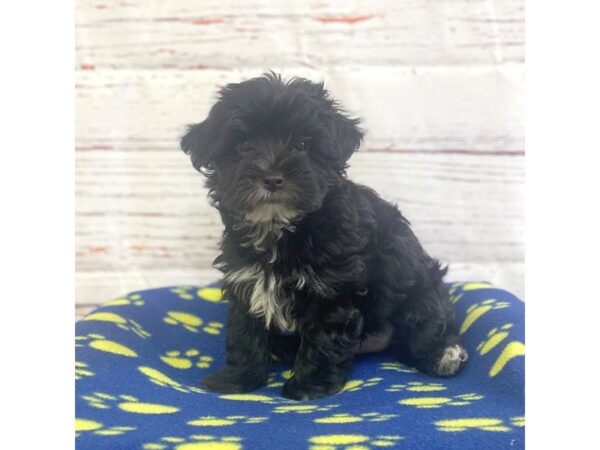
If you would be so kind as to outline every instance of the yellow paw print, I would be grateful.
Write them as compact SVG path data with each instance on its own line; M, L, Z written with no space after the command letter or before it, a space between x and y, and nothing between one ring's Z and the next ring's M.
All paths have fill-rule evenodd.
M484 282L477 283L476 281L471 283L453 283L449 290L449 301L454 304L458 302L463 296L465 291L473 291L487 289L491 289L495 287L492 284Z
M226 394L218 396L219 398L229 400L249 402L257 402L267 404L273 404L280 403L283 401L278 399L264 395L260 394Z
M196 333L199 331L199 328L203 323L202 319L192 314L176 311L169 311L166 317L162 318L164 322L171 325L180 325L189 331Z
M512 341L506 345L499 356L490 369L488 373L489 377L493 377L499 374L504 368L511 359L525 355L525 346L522 342L516 341Z
M449 297L449 301L454 304L456 304L464 295L465 294L461 292L456 294L451 294Z
M140 337L146 338L152 335L143 328L139 323L131 319L127 319L117 314L110 312L106 312L100 311L91 314L83 318L82 321L95 321L110 322L115 324L121 329L134 332L136 334Z
M442 391L447 389L443 384L439 383L410 382L406 384L394 384L385 390L391 392L399 392L404 390L414 392L431 392Z
M482 395L471 393L452 396L454 397L420 397L406 398L398 401L399 404L407 406L412 406L418 408L439 408L446 405L455 406L462 406L471 404L474 401L484 398L484 396Z
M216 303L225 302L222 296L222 290L218 288L213 288L207 287L199 289L197 293L198 297L202 299L207 301Z
M209 322L203 329L204 332L211 334L216 335L220 334L223 328L223 324L219 322Z
M84 377L94 376L94 372L90 371L87 364L83 362L77 361L75 361L75 379L78 380Z
M459 290L463 283L457 282L451 284L448 291L451 296L455 294L457 290Z
M204 332L216 335L220 334L224 324L217 322L210 322L203 327L201 326L204 324L203 320L199 317L189 313L177 311L169 311L163 321L168 324L177 326L180 325L189 331L196 333L198 333L201 327Z
M138 357L137 353L132 349L126 346L107 339L102 335L93 333L85 336L76 336L75 338L76 342L75 347L82 347L86 345L97 350L128 357Z
M397 414L383 414L376 412L366 413L358 415L353 415L346 413L342 413L334 414L330 416L313 419L315 423L328 424L338 424L362 422L366 421L371 422L382 422L398 416Z
M379 435L374 437L358 434L331 434L327 435L320 435L309 438L310 445L309 450L366 450L375 449L383 447L395 447L402 438L401 436Z
M453 419L436 421L434 423L439 431L452 432L460 432L474 429L478 430L498 432L506 432L511 430L511 428L505 425L502 419L490 418L463 418L459 419Z
M278 374L274 372L270 372L267 384L267 387L280 387L284 385L285 381L289 379L293 374L293 370L284 370Z
M189 349L182 354L180 351L169 351L164 354L166 355L159 357L162 361L172 367L179 369L188 369L194 366L200 368L209 368L213 360L212 356L205 355L200 357L200 352L196 349Z
M99 409L109 409L110 405L105 402L110 401L118 400L118 397L108 394L99 392L95 392L95 393L87 395L82 395L81 398L87 402L89 406Z
M525 347L523 343L518 341L513 341L507 344L488 372L489 377L493 377L500 373L509 361L514 358L525 355ZM485 340L481 342L477 347L479 354L483 356L495 348L505 340L509 335L513 324L506 324L502 326L494 328L489 332Z
M170 289L170 293L171 292L175 294L181 299L186 300L190 300L194 299L194 295L190 292L193 288L190 286L181 286Z
M525 425L525 417L523 416L518 416L516 417L512 417L511 420L511 424L516 427L524 427Z
M504 302L498 301L494 299L490 299L471 305L467 310L467 314L460 328L459 333L463 334L472 326L475 321L488 312L492 310L496 310L510 307L510 302Z
M189 425L202 427L206 427L210 426L214 427L227 426L239 424L254 424L261 423L267 420L267 417L251 417L238 415L234 416L228 416L219 418L212 416L204 416L187 422Z
M389 361L391 362L385 362L381 363L380 368L383 370L389 370L404 373L415 373L419 372L415 369L402 363L394 361Z
M136 430L136 427L124 426L118 426L106 427L101 423L95 421L84 419L75 418L75 436L78 437L85 433L91 433L97 435L105 436L109 436L120 435L130 431Z
M89 406L100 409L109 409L115 405L123 411L131 413L142 414L168 414L175 413L179 411L178 407L168 405L151 403L140 402L136 397L128 395L112 395L100 392L96 392L89 395L82 395L81 398L85 400Z
M209 287L201 288L194 293L195 288L188 286L180 286L169 290L176 295L181 299L186 300L191 300L195 298L195 294L199 298L207 301L216 303L225 302L222 297L222 290L219 288L215 288Z
M154 384L158 385L162 387L168 387L183 393L205 393L205 391L201 389L194 386L189 386L183 385L172 379L166 375L159 371L150 367L142 366L137 368L141 373L148 377L148 380Z
M118 298L106 304L105 306L120 306L127 305L142 306L146 303L141 299L141 294L133 294L122 298Z
M474 291L476 290L491 289L495 287L491 284L486 282L469 282L471 283L466 283L462 284L462 290L465 291Z
M509 331L513 326L513 324L506 324L502 326L494 328L487 334L487 338L483 341L477 346L477 350L481 355L485 355L503 341L509 335Z
M171 436L161 438L160 442L143 444L141 449L148 450L163 450L173 448L176 450L242 450L241 440L243 439L239 437L220 437L208 435L192 435L186 438Z
M380 377L375 377L365 380L351 380L347 381L345 385L340 392L352 392L362 390L363 388L375 386L381 382L384 379Z
M273 413L282 414L290 413L299 414L308 414L318 412L326 412L338 407L340 405L329 405L323 406L304 404L292 404L286 405L278 406L274 408Z

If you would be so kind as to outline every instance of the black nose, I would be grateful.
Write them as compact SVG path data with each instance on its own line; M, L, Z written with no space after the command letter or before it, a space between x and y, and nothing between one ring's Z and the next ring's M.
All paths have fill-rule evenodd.
M269 176L265 177L263 181L264 183L265 188L271 191L275 191L279 189L283 186L284 182L284 180L282 176L276 175L271 175L273 176Z

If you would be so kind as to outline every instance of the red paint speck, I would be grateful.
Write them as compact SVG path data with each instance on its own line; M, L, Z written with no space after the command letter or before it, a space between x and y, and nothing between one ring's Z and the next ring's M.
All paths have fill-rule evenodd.
M101 5L96 5L96 9L107 9L108 6L103 4L99 4Z
M375 16L372 15L362 15L358 16L342 16L334 17L330 16L318 17L314 17L315 20L325 23L342 23L353 24L364 21L369 20Z
M95 253L105 253L107 252L107 248L105 247L90 247L90 252Z
M198 25L208 25L217 23L221 23L224 21L221 19L205 18L202 18L194 20L193 19L192 23Z
M95 70L95 65L91 64L82 64L81 67L82 70Z

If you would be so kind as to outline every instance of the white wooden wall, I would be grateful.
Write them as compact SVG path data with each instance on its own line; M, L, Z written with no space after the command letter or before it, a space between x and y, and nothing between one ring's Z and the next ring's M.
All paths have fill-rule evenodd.
M222 225L216 213L208 206L201 179L177 145L186 125L204 119L219 86L258 75L269 69L324 81L332 93L354 114L361 116L368 133L362 150L351 159L350 178L376 188L384 198L398 203L429 252L451 265L449 279L486 279L523 295L523 186L524 182L523 119L524 8L522 0L202 0L77 0L76 40L76 293L78 313L131 290L164 285L204 283L219 277L211 267Z

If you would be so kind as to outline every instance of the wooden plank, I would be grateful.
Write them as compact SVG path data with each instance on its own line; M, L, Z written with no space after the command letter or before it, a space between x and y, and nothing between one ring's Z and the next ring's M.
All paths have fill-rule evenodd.
M521 66L493 67L439 67L415 69L388 66L384 67L362 67L351 70L339 67L324 71L289 68L282 71L285 76L297 75L316 80L324 79L335 97L351 112L362 117L367 134L363 151L483 153L498 154L523 154L523 70ZM235 72L219 71L138 70L128 71L107 70L77 73L76 124L76 145L78 150L175 150L187 124L203 120L214 101L218 86L260 75L260 71L246 68Z
M342 64L364 66L401 65L419 66L436 65L494 64L506 62L522 62L524 58L524 9L522 0L405 0L401 1L373 0L367 2L355 0L270 1L250 2L239 0L204 0L201 4L192 0L182 0L151 3L139 0L103 0L99 2L76 2L76 59L78 67L90 70L102 68L173 68L187 70L213 68L229 70L241 67L254 67L262 71L271 67L296 66L324 69Z

